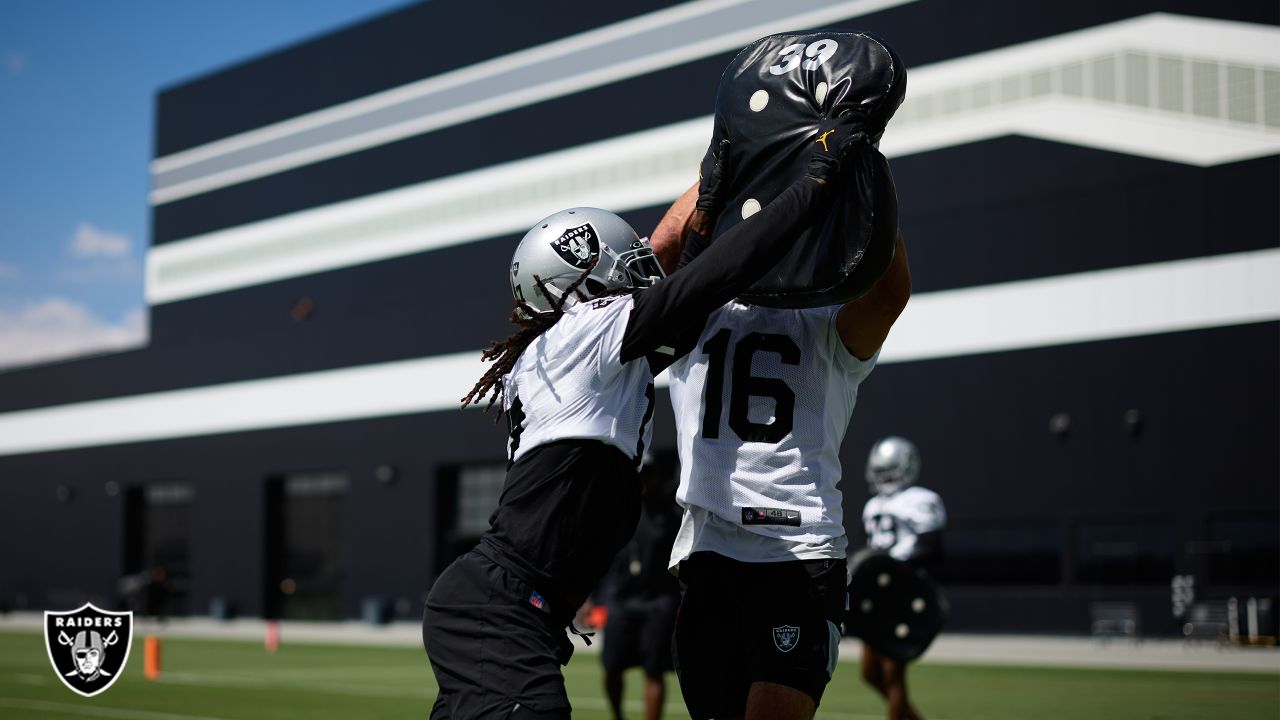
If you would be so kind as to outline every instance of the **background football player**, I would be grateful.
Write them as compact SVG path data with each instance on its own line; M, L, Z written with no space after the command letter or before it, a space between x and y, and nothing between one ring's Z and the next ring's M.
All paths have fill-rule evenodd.
M921 569L934 565L941 559L942 547L941 534L946 522L945 508L938 494L915 484L920 471L920 455L914 444L905 438L893 436L878 441L870 451L866 468L866 478L872 496L864 507L862 518L869 548L886 552L895 559ZM864 680L885 697L890 720L918 720L922 717L909 701L906 680L906 663L876 651L864 641L861 673Z
M640 475L644 490L641 517L633 538L616 558L598 593L598 601L608 609L600 658L604 669L604 685L613 720L623 719L624 670L640 666L644 677L644 720L659 720L666 697L665 674L671 671L671 641L679 599L679 583L667 570L667 563L681 515L675 500L675 482L670 473L655 471L652 457L647 456Z
M564 629L635 529L640 508L639 460L650 437L655 375L688 350L711 312L755 281L784 254L824 208L843 153L861 129L839 121L831 126L830 151L815 154L808 172L750 220L737 227L678 276L656 282L663 274L648 246L622 219L599 209L576 208L551 215L524 235L510 265L517 331L482 355L493 364L462 402L501 401L511 429L508 446L510 464L497 508L479 545L447 567L428 595L423 624L424 645L440 688L431 718L566 718L571 712L560 669L573 650Z

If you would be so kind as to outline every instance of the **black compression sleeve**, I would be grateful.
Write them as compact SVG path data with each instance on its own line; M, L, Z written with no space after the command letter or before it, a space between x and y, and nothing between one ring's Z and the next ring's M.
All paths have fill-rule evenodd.
M700 234L690 230L686 237L681 256L676 269L679 270L685 267L697 257L706 249L710 242L710 236Z
M819 213L827 186L807 177L802 177L759 212L735 226L676 274L637 294L622 343L620 358L623 363L644 356L664 346L674 350L662 358L664 367L689 348L681 348L678 340L700 331L710 313L744 291L780 260Z

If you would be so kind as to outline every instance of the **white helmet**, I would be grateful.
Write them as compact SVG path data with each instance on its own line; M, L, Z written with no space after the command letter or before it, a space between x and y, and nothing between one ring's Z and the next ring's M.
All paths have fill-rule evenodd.
M916 483L920 467L920 459L918 450L912 442L902 437L891 436L880 440L873 447L869 455L866 468L866 478L871 494L895 493Z
M565 290L589 270L589 274L578 290L585 297L595 297L620 288L649 286L665 275L646 238L640 238L634 230L617 215L597 208L577 207L558 212L543 219L522 237L512 258L510 279L516 303L523 303L540 313L553 311ZM566 299L566 307L579 298Z

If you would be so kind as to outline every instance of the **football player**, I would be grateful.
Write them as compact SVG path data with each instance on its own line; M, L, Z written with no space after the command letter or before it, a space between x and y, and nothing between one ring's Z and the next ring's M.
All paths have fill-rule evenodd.
M613 720L623 719L624 671L637 666L643 670L644 719L659 720L666 697L665 674L671 670L671 641L679 599L679 583L667 570L668 560L681 515L675 500L675 478L652 470L652 458L646 458L641 474L643 489L643 511L634 537L617 557L597 594L607 610L604 641L600 656L604 672L604 686Z
M894 558L917 568L927 567L941 558L941 534L946 522L945 509L940 497L933 491L915 485L920 467L920 458L916 446L905 438L894 436L882 439L873 446L867 461L866 478L872 496L864 507L862 518L869 548L884 551ZM918 720L922 717L909 702L906 681L906 663L877 652L864 641L861 670L863 679L886 699L889 720Z
M688 350L710 313L747 287L775 263L824 209L845 152L867 140L860 121L848 119L831 123L830 151L816 152L805 174L771 203L674 277L665 279L649 247L622 219L598 209L576 208L551 215L528 232L517 247L510 270L518 330L482 355L493 364L462 402L501 401L509 426L509 466L498 506L478 546L445 569L428 596L423 624L424 645L440 688L431 718L568 718L570 709L560 668L573 650L565 633L572 616L635 530L641 502L637 467L651 433L655 375ZM719 162L707 181L713 188L724 167ZM715 157L727 158L726 146Z
M910 271L901 234L897 236L893 261L877 284L867 294L842 306L805 309L773 309L731 301L711 313L691 353L670 366L671 392L676 421L682 475L677 497L685 511L670 562L684 589L675 635L675 667L692 718L812 719L835 665L846 593L845 562L847 539L843 523L839 452L860 384L873 369L880 348L911 294ZM682 234L697 213L719 212L718 199L705 181L679 198L655 232L655 253L667 263L680 256L678 278L703 246L708 254L730 239L729 233L709 245L703 233Z

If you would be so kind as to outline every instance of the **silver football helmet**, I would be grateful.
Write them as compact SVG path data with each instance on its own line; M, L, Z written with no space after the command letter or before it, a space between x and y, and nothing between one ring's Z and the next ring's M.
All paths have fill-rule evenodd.
M646 238L642 238L623 220L615 214L597 208L577 207L558 212L543 219L524 235L513 256L510 271L512 291L517 303L524 303L539 313L552 311L566 289L589 269L589 275L572 297L566 299L566 307L583 298L595 297L621 288L650 286L665 275Z
M899 436L891 436L882 439L874 445L869 455L866 468L866 478L870 491L873 495L883 493L894 493L916 483L920 468L920 457L917 448L911 441Z

